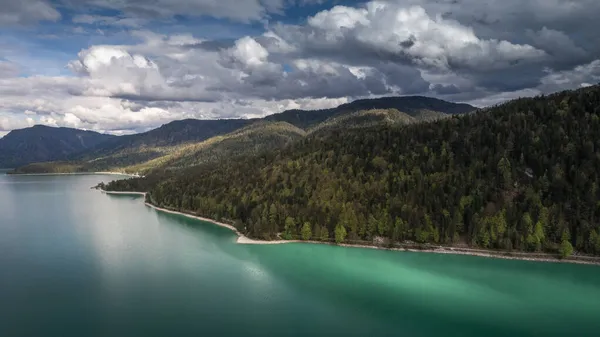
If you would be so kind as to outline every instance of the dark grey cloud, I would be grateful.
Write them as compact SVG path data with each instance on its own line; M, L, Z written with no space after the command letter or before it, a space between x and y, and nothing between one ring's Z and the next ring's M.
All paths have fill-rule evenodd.
M368 3L363 7L337 7L308 18L306 25L275 25L271 28L277 37L294 48L284 56L292 58L313 58L355 66L379 67L389 63L412 67L439 77L460 77L470 85L455 85L451 83L432 83L430 94L451 95L445 88L473 91L461 95L470 98L502 92L509 92L539 87L548 73L573 70L577 66L586 65L600 58L600 36L594 32L600 31L600 25L595 17L600 11L600 2L593 0L572 1L560 0L510 0L498 2L485 2L473 0L405 0L401 1L380 1ZM273 37L268 40L257 40L270 50L275 50L272 45L282 43Z
M18 76L21 70L20 71L20 66L14 63L7 60L2 60L4 59L0 58L0 78L9 78Z
M222 39L220 40L210 40L202 41L197 43L184 45L185 48L190 48L192 49L197 48L202 49L208 51L212 51L216 52L224 50L233 47L235 43L235 39Z
M25 25L37 23L41 21L56 21L61 18L61 14L54 8L52 4L44 0L23 0L19 1L5 0L0 0L0 26L7 25Z
M462 91L457 86L452 84L448 85L440 84L436 84L432 86L431 90L434 92L439 95L452 95L460 93Z
M152 1L142 0L125 0L121 1L109 0L62 0L63 5L82 10L89 10L90 8L115 10L120 12L124 16L130 18L141 18L146 20L170 18L177 16L202 17L208 16L211 17L229 19L244 22L257 21L263 19L270 13L281 13L286 3L282 0L246 0L242 1L234 0L156 0Z

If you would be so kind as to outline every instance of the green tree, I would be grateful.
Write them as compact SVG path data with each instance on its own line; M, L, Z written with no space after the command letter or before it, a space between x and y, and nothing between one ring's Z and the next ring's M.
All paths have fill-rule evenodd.
M269 208L269 212L268 217L269 217L269 221L271 224L276 223L277 223L277 207L273 204L271 204Z
M600 253L600 236L596 230L592 230L589 238L590 244L592 251L596 253L596 254Z
M545 241L545 237L544 226L542 221L538 221L535 226L534 232L535 242L535 250L539 252L542 248Z
M507 157L502 157L498 163L497 167L500 174L501 180L503 184L504 188L509 188L511 187L512 177L511 166L510 162Z
M312 232L310 223L309 222L305 222L301 230L302 238L302 239L306 241L310 240L312 236Z
M559 249L559 253L561 256L561 258L566 258L573 254L573 247L571 243L567 240L563 240L561 244Z
M346 230L344 226L340 224L338 224L335 229L335 240L337 244L344 242L345 239L347 234Z
M293 231L295 227L295 223L293 218L291 217L287 217L285 221L285 226L284 230L283 237L285 240L291 240L293 237Z
M312 236L315 240L319 240L321 237L321 226L320 226L317 224L315 224L313 228L312 235Z
M320 240L323 241L328 241L329 239L329 230L324 226L321 227Z
M415 240L419 243L427 243L431 235L432 234L425 229L419 228L418 227L415 231Z
M374 215L372 213L369 217L368 221L367 232L366 234L369 239L373 237L375 235L377 227L378 227L378 222Z

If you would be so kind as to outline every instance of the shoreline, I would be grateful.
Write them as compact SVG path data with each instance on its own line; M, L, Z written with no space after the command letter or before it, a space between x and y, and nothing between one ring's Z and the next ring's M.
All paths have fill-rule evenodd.
M545 257L528 256L527 252L493 251L480 249L443 246L428 249L402 248L391 248L379 246L363 244L338 244L330 242L294 240L276 240L270 241L251 239L240 232L232 225L220 222L212 219L178 211L174 211L156 206L144 201L145 206L149 207L157 211L172 214L179 215L209 223L232 230L238 237L235 244L260 245L271 245L296 243L330 245L351 248L361 248L382 250L410 252L475 256L479 257L509 260L515 260L552 263L563 263L593 265L600 266L600 257L596 258L592 257L588 261L579 259L561 259L549 256ZM101 190L104 194L125 195L141 195L145 197L146 192L127 192L107 191Z
M186 213L180 212L158 207L147 202L143 202L146 206L158 211L171 214L179 215L209 223L222 227L226 228L234 232L238 237L236 241L237 244L258 244L265 245L281 244L305 242L307 241L293 240L276 240L270 241L256 240L249 238L237 230L234 226L211 219L207 218ZM140 192L136 192L136 193L145 195L145 193ZM118 194L129 194L126 192L122 192Z
M73 175L117 175L133 177L143 177L143 176L132 174L116 172L83 172L61 173L12 173L6 172L7 175L24 176L50 176Z
M110 191L100 190L102 193L110 195L140 195L145 197L146 193L144 192L124 192Z

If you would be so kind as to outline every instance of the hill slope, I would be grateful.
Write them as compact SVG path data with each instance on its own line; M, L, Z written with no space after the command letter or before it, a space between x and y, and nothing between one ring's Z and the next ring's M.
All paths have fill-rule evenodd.
M226 135L214 137L202 142L184 146L169 154L144 163L125 168L129 172L148 172L155 169L180 169L210 162L219 162L243 155L255 155L270 150L281 148L304 137L306 132L288 123L282 122L260 122L243 128Z
M263 119L270 121L284 121L303 129L308 129L333 117L365 110L378 110L395 109L403 112L411 116L415 117L424 111L431 111L449 115L467 113L476 110L472 105L453 103L433 98L420 96L406 96L404 97L388 97L373 99L364 99L341 105L335 108L319 110L289 110L281 113L268 116Z
M94 132L68 128L57 128L38 125L33 127L17 130L13 130L4 137L0 139L0 167L9 168L16 167L34 162L58 160L65 159L74 154L93 148L97 145L119 137Z
M423 243L456 245L508 250L556 252L566 256L575 251L600 255L600 138L596 137L600 126L600 85L588 88L529 99L520 99L487 110L428 123L405 125L379 125L369 128L332 130L327 137L309 136L295 145L273 153L229 162L225 165L202 165L177 174L116 182L109 185L109 190L146 189L150 201L159 206L182 210L217 219L231 219L246 235L268 239L279 237L297 238L304 234L312 238L342 242L386 242L390 245L407 240Z
M450 115L439 112L425 110L413 114L413 116L395 109L374 109L372 110L366 110L345 114L335 116L330 118L325 121L314 126L308 130L312 133L316 133L329 132L334 129L349 129L369 127L380 125L409 124L436 120L441 118L450 117Z
M294 110L287 111L260 119L250 119L198 120L190 119L172 122L150 131L144 133L119 137L101 144L87 151L68 158L69 162L53 163L37 163L18 169L19 173L32 172L38 173L49 172L97 171L130 169L133 167L149 169L144 163L154 160L158 162L164 157L180 150L181 147L200 143L214 137L224 135L256 123L273 122L285 122L302 129L307 130L331 118L352 114L364 109L397 109L404 112L410 120L425 120L435 116L467 112L476 109L469 105L452 103L432 98L416 96L408 97L391 97L375 99L361 100L342 105L336 108L312 111ZM364 126L364 122L356 118L344 121L344 125L357 124L353 126Z
M216 136L202 142L159 148L162 152L152 152L160 155L150 159L144 160L143 156L148 155L148 152L139 152L130 154L124 153L117 156L108 156L88 161L84 161L35 163L18 168L15 173L49 173L104 171L124 171L124 172L145 174L153 170L166 170L177 169L209 162L217 162L242 155L258 154L264 151L276 149L298 140L305 136L305 131L285 122L259 122L225 135Z
M305 130L322 122L332 117L368 109L397 109L415 117L426 111L445 114L455 114L473 111L474 107L467 104L458 104L432 98L417 96L410 96L406 97L390 97L374 99L359 100L330 109L309 111L305 110L291 110L257 119L233 119L211 120L199 120L191 119L176 121L166 124L154 130L139 134L120 137L112 142L108 142L87 153L81 159L91 159L119 153L133 153L154 148L162 148L185 144L201 142L215 136L224 135L257 122L285 122Z

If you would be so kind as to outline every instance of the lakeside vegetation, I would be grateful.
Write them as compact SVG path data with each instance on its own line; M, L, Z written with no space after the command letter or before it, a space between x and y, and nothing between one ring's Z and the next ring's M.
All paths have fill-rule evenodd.
M600 207L598 186L600 182L600 141L596 134L600 127L600 86L533 98L521 99L471 114L411 125L381 124L360 128L334 128L322 133L314 133L277 151L205 164L176 172L156 172L142 179L133 179L109 183L107 189L148 191L150 201L157 206L186 211L206 217L234 222L239 230L251 237L269 240L278 238L289 239L334 240L339 243L355 241L394 243L406 241L519 251L556 253L567 256L575 252L600 255Z

